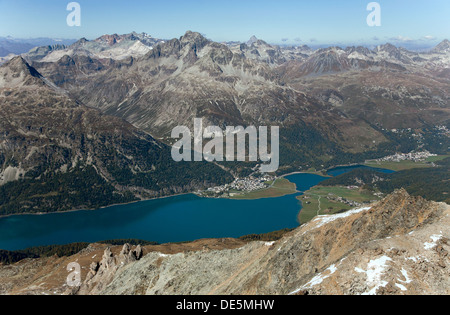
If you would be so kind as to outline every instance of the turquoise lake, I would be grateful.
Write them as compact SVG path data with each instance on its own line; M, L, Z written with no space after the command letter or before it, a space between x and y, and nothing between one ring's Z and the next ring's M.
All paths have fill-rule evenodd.
M188 241L206 238L238 237L250 234L260 234L299 226L297 219L298 214L301 209L301 203L295 198L301 193L282 197L253 200L208 199L190 195L185 195L110 207L93 211L80 211L40 215L23 215L0 218L0 249L7 250L18 250L36 246L66 244L77 242L92 242L116 239L139 239L163 243ZM318 184L327 178L311 174L295 174L285 177L297 185L298 191L305 191ZM341 173L356 168L353 167L349 170L338 169Z

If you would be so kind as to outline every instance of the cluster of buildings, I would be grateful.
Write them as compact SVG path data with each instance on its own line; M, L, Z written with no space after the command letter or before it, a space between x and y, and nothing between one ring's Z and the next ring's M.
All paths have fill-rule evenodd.
M423 142L424 136L420 133L415 133L413 129L409 128L407 129L395 129L389 130L393 133L398 134L406 134L411 136L416 139L419 144Z
M351 207L358 207L362 206L362 204L355 201L349 200L345 198L331 194L329 194L326 198L331 201L339 202L347 205Z
M442 134L446 135L450 135L450 132L446 126L436 126L435 128Z
M250 176L242 179L236 179L233 183L215 187L209 188L207 191L199 193L202 195L220 195L227 194L231 196L243 192L250 192L259 190L267 188L277 179L273 176L267 175L263 175L265 176L259 177Z
M347 205L354 208L363 206L365 204L369 203L373 203L377 201L376 199L370 201L364 201L364 203L360 203L352 200L349 200L343 197L338 196L331 194L330 193L327 197L328 200L333 201L339 202ZM381 197L384 195L381 193L376 193L375 196Z
M394 155L382 158L377 160L381 162L385 161L398 162L408 160L412 161L417 162L423 161L429 158L429 157L436 156L435 154L431 154L431 153L427 151L426 151L421 152L403 153L398 153Z
M412 131L412 129L410 128L406 128L408 129L395 129L389 130L393 133L399 134L408 132L409 133L413 132Z

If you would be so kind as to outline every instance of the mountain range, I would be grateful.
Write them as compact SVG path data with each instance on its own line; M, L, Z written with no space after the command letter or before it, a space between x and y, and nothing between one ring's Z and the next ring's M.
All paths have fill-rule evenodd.
M0 57L5 57L11 54L17 55L29 52L33 48L42 46L63 45L70 45L77 40L65 39L39 38L22 39L14 38L9 36L7 37L0 37Z
M318 155L327 156L322 162L347 152L356 154L373 150L394 141L384 130L433 128L438 125L446 125L449 120L448 70L450 60L444 41L431 52L419 54L387 44L372 51L363 47L340 48L336 47L314 51L305 46L289 49L270 45L261 40L255 40L239 45L228 45L210 41L198 33L188 32L180 38L161 42L144 56L117 59L67 55L54 62L35 61L31 64L46 77L88 106L95 107L108 114L124 118L135 126L160 138L166 138L174 126L192 123L194 117L201 118L216 125L278 125L282 127L282 138L296 148L284 147L284 156L289 156L288 163L292 163L292 149L305 153L310 150L308 144L309 138L317 138L314 142L322 146ZM304 143L298 143L300 137Z

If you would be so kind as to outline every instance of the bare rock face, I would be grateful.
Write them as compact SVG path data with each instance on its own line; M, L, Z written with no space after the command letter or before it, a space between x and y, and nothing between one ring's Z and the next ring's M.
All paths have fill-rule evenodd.
M110 248L105 249L101 262L93 262L87 275L85 280L82 285L74 290L68 290L65 294L88 294L86 293L95 294L103 290L105 286L111 282L120 269L129 264L137 261L141 258L143 253L140 244L133 249L129 244L125 244L122 249L119 255L114 256Z
M382 201L367 208L357 209L334 216L321 216L284 237L279 241L271 243L254 242L237 249L180 253L175 255L165 255L153 252L137 261L130 260L130 248L125 245L119 257L114 258L106 251L96 276L85 283L79 293L84 294L248 294L439 294L449 294L450 286L449 261L450 209L448 205L429 202L421 198L412 197L404 190L399 190Z

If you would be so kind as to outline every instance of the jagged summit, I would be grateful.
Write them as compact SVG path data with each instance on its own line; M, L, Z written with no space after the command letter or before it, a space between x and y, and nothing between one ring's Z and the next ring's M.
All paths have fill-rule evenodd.
M71 48L80 47L80 46L85 44L86 43L90 41L84 37L80 39L76 42L70 46Z
M20 85L31 85L36 84L40 85L44 84L43 77L36 69L29 65L27 61L21 56L17 56L12 59L0 67L0 88L7 88L14 87Z
M397 49L399 48L390 43L387 43L383 45L379 45L376 49L378 51L382 51L391 52L399 50Z
M446 39L439 44L433 49L433 52L436 52L445 53L450 51L450 41Z
M189 30L187 30L183 36L182 37L182 38L191 37L204 37L201 33Z
M139 41L146 45L149 44L150 46L154 43L155 39L151 36L144 32L142 33L138 33L133 31L132 33L119 35L120 34L111 34L113 35L106 34L94 40L94 42L103 43L105 43L109 45L109 46L113 46L120 43L124 41L126 42L129 41L134 42Z
M66 45L60 44L52 44L54 45L41 46L33 48L29 53L34 53L38 52L38 51L43 49L50 50L57 50L66 49L67 47Z
M198 45L199 46L203 47L211 41L207 39L207 38L200 33L199 32L187 31L184 36L183 35L180 39L180 42L183 44L189 43Z
M257 37L253 35L247 42L246 44L249 46L250 46L258 42L258 38Z
M104 35L100 37L95 40L96 42L105 43L110 46L112 46L119 42L123 39L123 37L118 35L119 34L114 34L112 35Z
M27 58L33 61L52 62L56 62L60 60L65 56L87 56L92 58L101 59L124 60L130 57L136 58L144 56L149 52L159 43L163 42L163 40L154 38L144 32L140 34L133 32L134 33L120 35L118 34L107 34L99 37L93 40L82 38L69 47L41 48L31 51L27 54Z
M364 55L367 56L373 53L369 48L361 46L350 46L352 47L347 47L345 50L346 52L351 53L356 52Z
M211 42L211 41L206 38L201 34L197 32L187 31L185 35L180 38L180 43L182 48L186 47L190 47L187 49L191 52L188 57L187 55L185 61L189 60L193 63L197 58L196 54ZM187 53L187 51L184 52Z
M29 73L31 75L36 77L40 77L41 76L37 71L37 70L30 66L26 60L21 56L17 56L12 59L3 66L3 67L7 67L11 69L12 70L19 72L20 71L25 71Z

